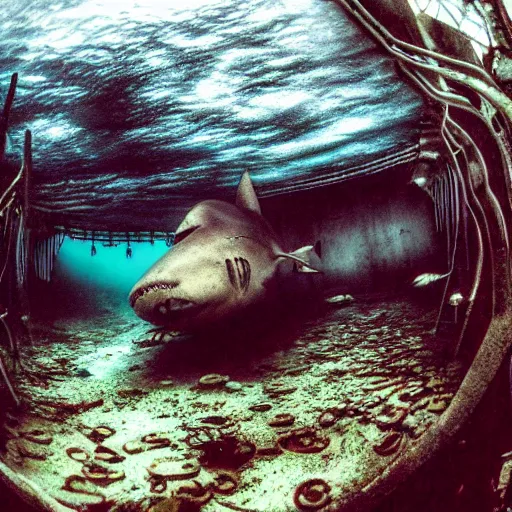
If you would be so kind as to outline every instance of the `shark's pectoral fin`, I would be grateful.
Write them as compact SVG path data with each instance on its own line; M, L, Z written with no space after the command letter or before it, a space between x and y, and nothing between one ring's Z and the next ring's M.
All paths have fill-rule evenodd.
M241 178L237 191L236 196L236 205L239 207L248 209L257 213L261 215L261 210L258 198L257 197L248 171L245 171Z
M296 262L296 271L300 273L322 273L322 271L320 270L307 265Z
M308 266L307 267L305 263L294 261L293 270L293 272L298 273L321 273L322 271Z
M308 273L321 273L321 261L319 255L321 249L320 242L318 242L314 245L305 246L290 253L277 253L276 258L284 258L292 260L295 262L294 267L294 271Z

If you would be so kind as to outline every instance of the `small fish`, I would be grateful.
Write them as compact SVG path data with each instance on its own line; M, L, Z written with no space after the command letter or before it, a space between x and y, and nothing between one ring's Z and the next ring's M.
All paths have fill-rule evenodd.
M443 274L429 273L425 273L416 277L413 282L413 286L418 287L422 287L445 278L449 276L449 273Z
M294 272L320 272L319 243L301 248L293 252L284 252L275 232L261 214L261 209L248 172L244 172L237 191L235 205L217 200L208 200L199 203L191 209L177 229L173 247L160 260L155 263L135 285L129 295L130 305L139 317L155 325L181 331L194 330L225 320L268 298L274 281ZM290 260L294 262L283 270L281 263Z

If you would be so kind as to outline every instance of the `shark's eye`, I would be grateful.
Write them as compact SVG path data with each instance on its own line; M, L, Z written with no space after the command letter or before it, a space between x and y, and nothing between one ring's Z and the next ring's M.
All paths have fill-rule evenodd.
M175 234L174 242L174 246L175 245L183 240L191 234L197 229L201 226L197 225L190 228L184 230Z

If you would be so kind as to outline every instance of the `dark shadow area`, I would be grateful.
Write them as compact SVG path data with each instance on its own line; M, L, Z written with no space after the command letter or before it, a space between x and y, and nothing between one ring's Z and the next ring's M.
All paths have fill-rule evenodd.
M510 401L507 362L489 388L469 420L449 445L429 461L379 505L372 512L494 512L499 504L494 489L498 482L502 462L501 455L512 450L512 440L510 427L512 420L512 414Z
M167 378L193 380L205 373L218 372L226 373L236 380L251 381L259 379L264 371L259 371L257 366L260 361L271 358L274 353L287 350L297 339L307 331L310 322L319 321L327 311L323 304L311 302L311 307L307 309L296 307L287 308L277 307L274 311L256 312L247 315L228 325L200 333L178 336L167 343L161 352L148 365L147 370L153 380Z
M40 509L37 509L28 504L7 486L2 482L0 480L0 497L2 504L1 509L6 512L40 512Z

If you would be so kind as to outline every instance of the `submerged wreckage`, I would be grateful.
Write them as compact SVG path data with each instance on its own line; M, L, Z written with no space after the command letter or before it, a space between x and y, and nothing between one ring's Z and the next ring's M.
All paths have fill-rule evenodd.
M155 176L139 169L124 179L106 168L119 161L130 170L148 159L111 157L100 171L83 166L77 174L55 159L56 174L33 171L31 133L27 129L21 163L8 133L16 108L17 73L13 75L0 120L0 220L1 224L0 321L1 424L0 479L12 492L13 509L17 495L37 510L190 511L309 511L454 510L505 511L512 507L512 441L503 426L510 417L506 377L512 337L510 227L512 220L512 23L504 1L345 1L310 3L326 23L346 23L346 37L355 37L366 50L356 57L384 68L386 80L411 87L400 90L415 113L395 130L410 140L361 157L360 142L371 136L368 118L352 116L353 127L361 130L351 162L341 161L351 124L334 127L322 153L306 136L315 123L293 124L300 116L292 103L286 116L265 121L253 143L270 137L267 124L289 137L279 151L250 162L246 145L239 167L252 169L263 212L286 246L305 247L288 255L263 219L250 178L244 174L235 207L227 202L238 169L220 166L209 176L178 139L173 174L159 168ZM90 241L92 256L97 256L95 242L111 248L127 243L126 256L132 260L132 244L161 240L174 247L132 290L130 302L138 315L157 325L179 330L148 339L145 327L132 315L100 315L67 323L45 320L59 275L56 264L65 239ZM220 339L214 331L198 336L182 333L258 301L279 260L289 260L289 270L316 269L321 263L310 242L322 241L321 273L313 277L301 273L299 285L325 296L327 308L298 326L279 325L262 340L249 331L243 341ZM169 206L167 179L181 182L189 167L212 187L193 197L186 182ZM112 129L118 133L140 129L118 98L123 77L109 84L117 110ZM222 303L214 313L179 289L181 270L199 286L194 298L208 288ZM110 129L89 99L74 114L104 139ZM198 69L190 42L179 42L185 58L176 69ZM201 101L225 102L223 88L198 88ZM196 257L203 243L220 263L218 274ZM466 468L468 457L486 459L478 468L479 487ZM246 136L250 101L236 111L245 121L236 127ZM248 87L238 86L242 93L276 85L267 77ZM483 410L494 440L481 444ZM184 209L208 196L218 199L201 203L176 227ZM289 168L286 156L298 145L305 149ZM188 113L187 122L203 126L210 118ZM272 62L276 69L294 70L283 57ZM396 128L381 122L379 140ZM358 95L351 89L344 99L347 109ZM268 168L284 164L282 177ZM213 231L229 250L208 237ZM238 15L232 11L222 18L226 24ZM442 471L449 484L437 488ZM228 159L232 146L218 151ZM243 302L230 303L234 291ZM221 65L237 61L232 53ZM266 17L245 17L256 24Z

